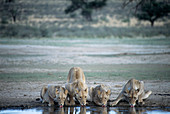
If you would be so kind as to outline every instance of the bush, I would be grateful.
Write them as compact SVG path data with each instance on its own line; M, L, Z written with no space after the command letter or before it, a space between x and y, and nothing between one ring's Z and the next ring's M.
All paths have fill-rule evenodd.
M18 25L14 24L10 24L8 25L0 25L0 37L16 37L23 38L28 37L26 38L39 37L49 37L49 33L48 33L47 29L43 28L39 28L30 26Z
M65 37L69 38L76 37L81 38L79 37L86 38L102 38L117 37L121 38L124 37L128 37L132 38L137 37L145 37L164 36L170 36L169 27L168 25L159 27L159 26L154 27L154 28L149 26L143 27L99 27L99 28L88 26L90 25L84 26L83 27L83 28L74 27L68 28L67 26L59 27L55 26L55 25L47 27L44 25L43 25L39 27L26 26L13 24L8 24L10 25L0 25L0 37L7 37L24 38L28 37L26 38L39 37L37 38L46 37Z

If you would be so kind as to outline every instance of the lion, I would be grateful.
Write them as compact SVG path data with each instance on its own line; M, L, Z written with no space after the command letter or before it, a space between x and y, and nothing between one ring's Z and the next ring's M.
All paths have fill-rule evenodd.
M42 104L43 103L47 102L48 104L48 106L50 106L54 105L54 100L56 103L57 101L61 108L62 107L63 107L65 101L67 97L68 91L68 90L63 87L59 86L48 85L48 88L47 86L43 86L41 90L40 95L42 100Z
M94 88L92 87L88 90L90 91L89 94L90 97L93 102L98 105L103 107L107 106L107 102L109 99L111 92L111 90L106 86L102 84L97 86Z
M145 93L144 88L144 83L145 82L134 79L130 79L125 85L122 90L121 92L113 103L109 104L112 106L116 105L119 101L123 99L127 101L128 103L129 101L130 106L133 107L136 105L136 101L138 100L138 104L139 104L143 105L144 103L144 101L143 100L149 97L152 92L153 91L146 91Z
M68 74L67 81L66 85L65 83L65 88L67 89L69 93L68 92L69 96L68 94L69 100L69 102L67 102L67 105L75 105L74 97L76 99L77 99L81 106L85 106L86 105L86 101L88 93L88 88L85 82L86 82L85 80L85 76L83 70L81 68L77 67L72 67L74 68L71 68Z

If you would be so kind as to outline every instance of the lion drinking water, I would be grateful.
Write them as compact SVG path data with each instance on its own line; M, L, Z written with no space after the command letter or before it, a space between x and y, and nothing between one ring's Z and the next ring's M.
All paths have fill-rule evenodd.
M104 107L107 105L107 100L108 102L111 93L110 89L106 86L102 84L97 86L94 88L92 87L88 90L90 90L89 95L90 96L92 101L96 104L101 106Z
M82 69L78 67L74 67L70 69L67 79L67 84L66 82L65 87L69 92L69 102L68 100L67 105L75 105L75 103L74 98L78 100L81 105L81 106L85 106L86 105L86 101L88 93L88 88L85 82L85 76Z
M42 101L42 103L46 102L50 104L47 105L50 106L54 105L54 101L59 102L57 103L61 106L59 107L63 107L65 101L67 96L68 92L64 87L58 86L48 85L48 88L47 86L43 86L41 90L40 94Z
M132 106L130 107L134 107L136 103L137 99L139 104L144 104L143 99L145 99L149 97L152 92L153 91L149 91L145 92L144 89L144 83L145 82L134 79L132 79L128 81L123 88L121 92L113 103L109 104L112 106L116 105L120 100L124 99L129 102L129 104Z

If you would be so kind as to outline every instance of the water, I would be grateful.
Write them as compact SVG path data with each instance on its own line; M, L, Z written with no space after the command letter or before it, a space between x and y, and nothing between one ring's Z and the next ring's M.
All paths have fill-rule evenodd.
M167 108L162 109L158 107L144 107L146 108L140 107L136 108L124 107L108 107L102 108L104 107L98 107L93 106L89 107L65 107L61 108L55 107L41 107L29 109L22 109L18 108L14 109L4 109L0 110L0 114L50 114L54 113L57 114L170 114L170 107L165 107ZM168 109L169 111L169 112L167 111Z

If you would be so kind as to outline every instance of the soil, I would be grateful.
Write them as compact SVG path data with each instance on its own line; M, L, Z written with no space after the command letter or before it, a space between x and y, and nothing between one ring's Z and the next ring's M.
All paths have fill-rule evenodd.
M68 40L68 42L64 41L56 41L56 46L27 45L23 44L4 44L0 45L0 73L2 77L4 74L8 74L19 73L27 73L46 72L46 73L58 70L64 72L69 72L63 68L56 69L56 67L46 67L53 65L83 65L93 64L97 65L123 64L142 64L165 65L170 65L170 47L167 45L126 45L112 44L111 40L107 39L106 41L102 40L99 45L95 42L99 40L94 41L82 42L78 40ZM5 107L26 107L47 106L40 102L40 90L43 85L53 84L58 85L64 85L65 81L31 81L27 81L27 79L24 81L10 80L6 80L0 79L0 108ZM155 106L170 107L170 80L156 80L144 80L145 84L145 89L153 92L149 98L145 102L145 106ZM115 99L118 95L126 81L115 80L105 81L94 80L91 82L87 80L87 86L95 86L99 84L104 84L109 85L112 91L111 98L110 102ZM122 101L116 106L129 106L126 102ZM70 46L61 46L64 42L68 43L69 42L74 43Z
M2 82L1 80L0 84L1 88L0 89L0 106L1 108L10 107L25 107L25 108L41 106L47 106L47 104L42 104L40 101L40 90L42 86L51 83L49 84L60 85L64 85L65 83L64 81L46 82ZM170 107L170 95L169 91L170 83L169 81L145 81L145 90L152 90L152 92L153 92L149 98L145 100L145 104L142 106L152 106ZM95 86L99 84L105 84L109 86L110 86L112 93L109 102L114 100L118 95L118 94L121 90L123 86L126 82L124 81L119 82L115 81L109 82L98 82L95 84L92 83L87 81L88 86ZM127 102L122 101L117 105L115 106L129 106ZM89 105L93 105L94 104L89 102Z

